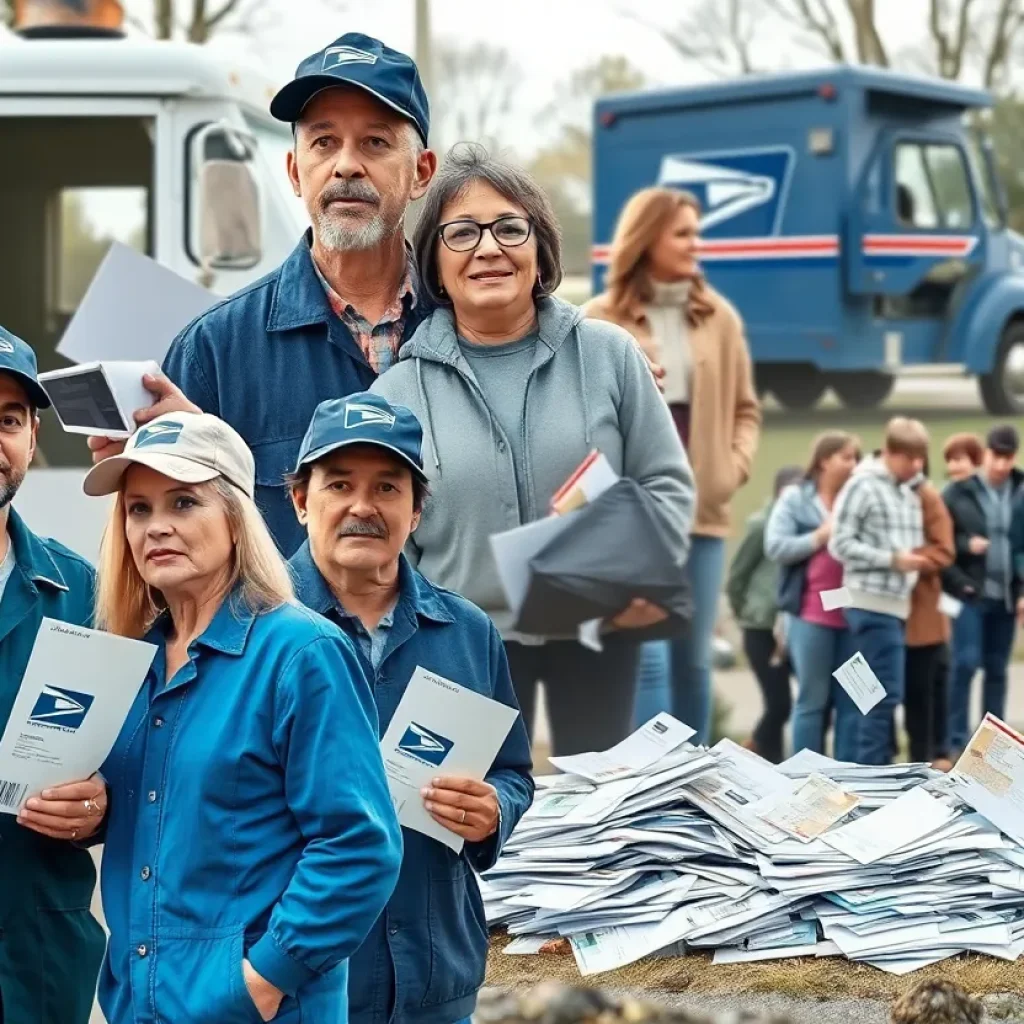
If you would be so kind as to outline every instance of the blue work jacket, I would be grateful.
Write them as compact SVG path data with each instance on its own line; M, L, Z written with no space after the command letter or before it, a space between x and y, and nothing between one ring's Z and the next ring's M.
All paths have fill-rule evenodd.
M300 444L319 403L369 389L376 377L355 340L330 305L310 253L309 233L276 271L208 310L187 327L173 343L165 359L164 370L192 402L232 425L253 451L256 467L256 501L282 553L289 558L305 540L305 531L295 516L283 478L295 469ZM410 337L422 318L422 311L416 306L407 309L403 337Z
M64 841L47 838L18 824L13 814L0 814L0 955L0 1017L8 1024L87 1024L106 937L90 911L96 875L91 854ZM16 561L0 602L0 735L6 727L43 617L47 617L81 626L91 625L95 575L89 563L57 542L35 536L12 508L9 513L8 530Z
M111 939L100 979L99 999L109 1024L255 1024L260 1018L244 984L242 960L287 994L275 1019L283 1024L346 1024L347 958L359 947L394 889L401 860L401 836L385 779L370 688L360 656L335 626L295 604L253 615L236 595L225 600L207 630L189 648L189 660L169 681L165 679L165 616L146 638L158 645L156 659L103 770L110 792L101 887Z
M511 832L532 802L534 789L528 735L520 715L485 779L497 790L501 820L498 832L483 843L466 843L461 856L435 840L409 829L402 829L405 849L398 886L365 942L352 959L349 987L350 1019L361 1024L453 1024L472 1014L485 971L489 937L475 874L493 866ZM402 557L400 564L400 594L379 666L375 671L373 691L383 736L415 669L419 666L512 707L518 708L500 635L486 615L472 603L431 583ZM314 562L307 542L290 562L298 596L307 606L352 631L355 623L339 614L336 600Z

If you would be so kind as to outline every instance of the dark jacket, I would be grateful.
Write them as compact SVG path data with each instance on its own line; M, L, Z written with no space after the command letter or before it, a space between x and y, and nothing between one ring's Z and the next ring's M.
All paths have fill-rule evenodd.
M739 625L744 629L773 630L779 609L777 605L778 565L766 557L764 545L766 523L771 510L770 504L753 515L747 521L745 532L731 563L726 584L726 594L732 611Z
M386 909L350 962L349 1009L352 1024L452 1024L472 1014L487 965L488 934L481 897L474 874L492 867L514 828L533 800L529 740L520 715L485 779L497 790L501 819L498 833L482 843L467 843L461 855L417 831L403 829L404 853L398 885ZM373 685L382 737L415 670L419 666L512 707L518 708L501 639L486 614L468 601L431 583L402 557L400 569L401 594ZM338 614L336 600L316 566L306 543L290 562L300 601L350 631L353 621Z
M961 601L969 602L977 599L983 593L987 563L985 554L973 554L969 548L970 539L975 536L988 537L988 525L983 492L984 485L976 474L966 479L948 484L942 495L953 522L954 532L955 562L942 573L943 588ZM1013 469L1011 479L1013 508L1010 531L1011 556L1013 560L1013 573L1011 587L1011 597L1015 603L1022 593L1022 573L1024 563L1024 471Z
M104 933L89 911L97 873L88 851L23 828L11 814L0 814L0 993L4 1024L85 1024L89 1020L97 976L105 944ZM16 563L0 602L0 734L7 725L42 618L48 617L85 627L91 623L95 573L86 561L54 541L36 537L11 508L8 526Z
M256 462L257 504L285 557L290 557L305 541L305 531L295 516L283 481L286 474L293 471L302 439L319 402L368 389L376 377L350 333L332 309L312 261L308 234L277 270L202 314L175 339L164 361L164 372L203 410L221 417L237 430L252 450ZM422 317L420 308L408 309L403 335L409 338Z

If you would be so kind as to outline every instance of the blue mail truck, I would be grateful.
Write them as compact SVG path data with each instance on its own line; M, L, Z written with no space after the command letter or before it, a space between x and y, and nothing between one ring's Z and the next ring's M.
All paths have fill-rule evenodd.
M994 414L1024 414L1024 239L1008 229L1006 204L989 144L973 115L992 104L991 95L951 83L860 67L841 66L813 72L746 78L732 82L608 97L595 107L594 287L601 290L616 220L625 201L638 189L656 184L690 190L702 204L702 262L709 281L735 303L745 320L759 388L789 408L809 408L830 386L849 407L870 407L886 399L897 375L930 366L977 376L985 407Z

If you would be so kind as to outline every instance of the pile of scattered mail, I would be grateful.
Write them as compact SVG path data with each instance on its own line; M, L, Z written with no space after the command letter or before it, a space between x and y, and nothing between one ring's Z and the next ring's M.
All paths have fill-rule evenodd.
M661 714L610 752L551 759L564 774L538 778L538 798L481 884L490 925L504 925L515 939L506 952L530 954L555 937L568 937L582 975L597 974L652 955L679 955L690 949L714 948L716 964L798 956L843 956L901 975L968 950L1015 961L1024 951L1024 738L988 717L952 776L943 776L923 764L873 767L841 763L806 751L777 767L726 739L711 750L689 744L693 730Z

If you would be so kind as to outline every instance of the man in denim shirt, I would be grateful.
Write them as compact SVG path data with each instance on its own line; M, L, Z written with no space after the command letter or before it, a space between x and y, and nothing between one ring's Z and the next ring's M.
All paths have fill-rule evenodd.
M428 149L429 104L413 59L360 33L348 33L299 64L294 80L283 87L271 104L271 115L294 126L295 144L286 166L293 190L306 204L312 227L279 269L199 316L173 343L164 362L165 377L143 381L159 401L135 416L140 424L172 411L212 412L235 428L253 451L257 472L257 502L280 549L287 558L303 543L304 533L293 513L283 476L294 467L302 436L319 401L366 390L397 359L398 349L422 319L417 276L405 242L404 219L409 203L424 194L437 166L436 156ZM119 452L122 444L90 438L95 461Z
M304 437L290 485L298 518L308 529L308 540L291 561L297 596L311 609L330 618L353 638L370 666L382 736L418 666L518 710L501 638L488 617L472 603L427 581L402 554L428 496L422 462L422 430L411 410L366 392L320 404ZM485 971L488 940L481 899L474 873L489 869L532 799L531 757L525 725L519 715L485 780L438 776L421 796L436 821L466 841L461 854L418 832L403 828L404 854L399 883L385 911L351 961L349 995L352 1024L455 1024L471 1016Z

